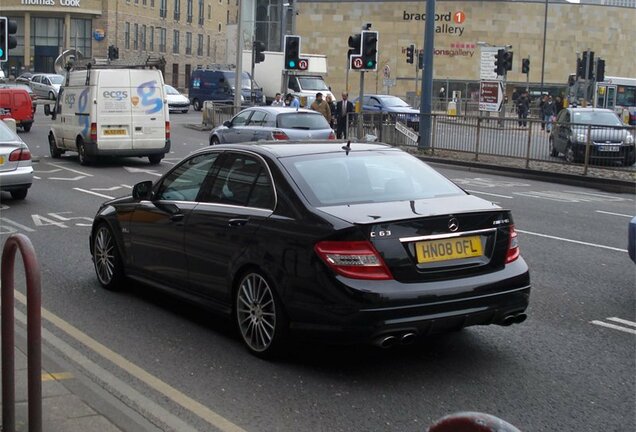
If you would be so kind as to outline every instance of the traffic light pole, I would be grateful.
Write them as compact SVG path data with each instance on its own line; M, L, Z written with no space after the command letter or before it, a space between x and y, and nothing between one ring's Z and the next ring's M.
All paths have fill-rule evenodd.
M242 22L244 15L242 10L244 1L238 0L237 46L236 59L236 73L235 80L234 103L234 112L235 114L239 112L241 108L241 97L242 93L241 89L242 65L243 41Z
M256 100L254 88L254 82L255 62L256 48L254 39L252 43L251 62L251 68L250 91L250 100L253 106L254 105L256 104ZM241 88L241 92L242 94L242 90Z
M359 139L363 139L363 115L364 109L363 111L364 93L364 83L365 73L363 69L360 73L360 85L359 100L358 98L359 104L359 108L357 130L357 134Z
M435 28L435 19L427 19L425 22L424 48L423 67L420 106L419 138L418 149L429 149L431 145L432 117L433 60ZM435 12L436 0L427 0L426 5L426 17L435 17Z

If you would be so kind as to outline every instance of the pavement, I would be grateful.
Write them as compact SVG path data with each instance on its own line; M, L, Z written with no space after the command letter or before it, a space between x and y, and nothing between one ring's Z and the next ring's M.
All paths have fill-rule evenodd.
M79 369L72 366L70 361L61 357L43 344L41 377L42 383L42 420L43 432L125 432L156 431L165 430L139 414L122 401L95 383ZM471 155L463 156L437 154L418 154L422 159L435 164L462 166L475 171L495 172L528 178L539 178L546 181L592 187L613 192L636 193L636 175L630 170L616 173L611 170L601 170L599 174L594 172L583 175L571 172L567 165L551 164L545 169L534 167L527 167L524 161L515 161L510 164L503 163L501 158L496 158L497 164L487 160L473 161ZM28 431L28 421L26 333L23 327L17 326L15 338L15 407L16 431ZM4 432L9 429L0 428Z

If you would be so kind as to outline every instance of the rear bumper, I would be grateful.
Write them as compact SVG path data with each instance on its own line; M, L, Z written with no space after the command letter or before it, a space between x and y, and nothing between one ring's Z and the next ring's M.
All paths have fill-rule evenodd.
M31 187L33 176L33 170L31 166L27 167L19 168L13 171L4 172L0 172L0 190L5 191L19 190Z
M129 156L146 156L160 154L165 154L169 152L171 147L171 141L166 139L164 147L157 148L123 149L100 149L95 142L85 142L85 149L87 156L91 157L108 156L126 157Z

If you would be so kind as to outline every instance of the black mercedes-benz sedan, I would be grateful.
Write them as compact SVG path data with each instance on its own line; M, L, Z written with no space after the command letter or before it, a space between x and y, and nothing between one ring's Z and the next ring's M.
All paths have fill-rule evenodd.
M529 300L530 282L528 267L520 254L511 212L485 200L472 196L417 158L385 144L329 142L317 143L269 142L215 146L192 153L153 184L149 181L136 184L131 195L103 203L96 215L90 237L90 249L99 283L108 289L123 289L127 277L175 294L232 317L249 351L264 358L279 352L292 335L352 343L372 343L382 347L413 342L426 335L476 325L522 323Z

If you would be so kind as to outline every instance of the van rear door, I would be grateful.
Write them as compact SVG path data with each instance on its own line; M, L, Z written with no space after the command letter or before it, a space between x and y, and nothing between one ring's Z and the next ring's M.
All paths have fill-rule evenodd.
M122 150L131 149L133 145L133 133L131 109L131 103L134 103L131 93L130 75L128 70L100 70L92 72L97 75L97 88L95 97L97 101L94 118L91 123L96 121L98 146L100 150Z
M133 148L138 150L143 149L160 149L166 147L166 130L169 120L163 79L160 70L130 70L131 94L132 108Z

